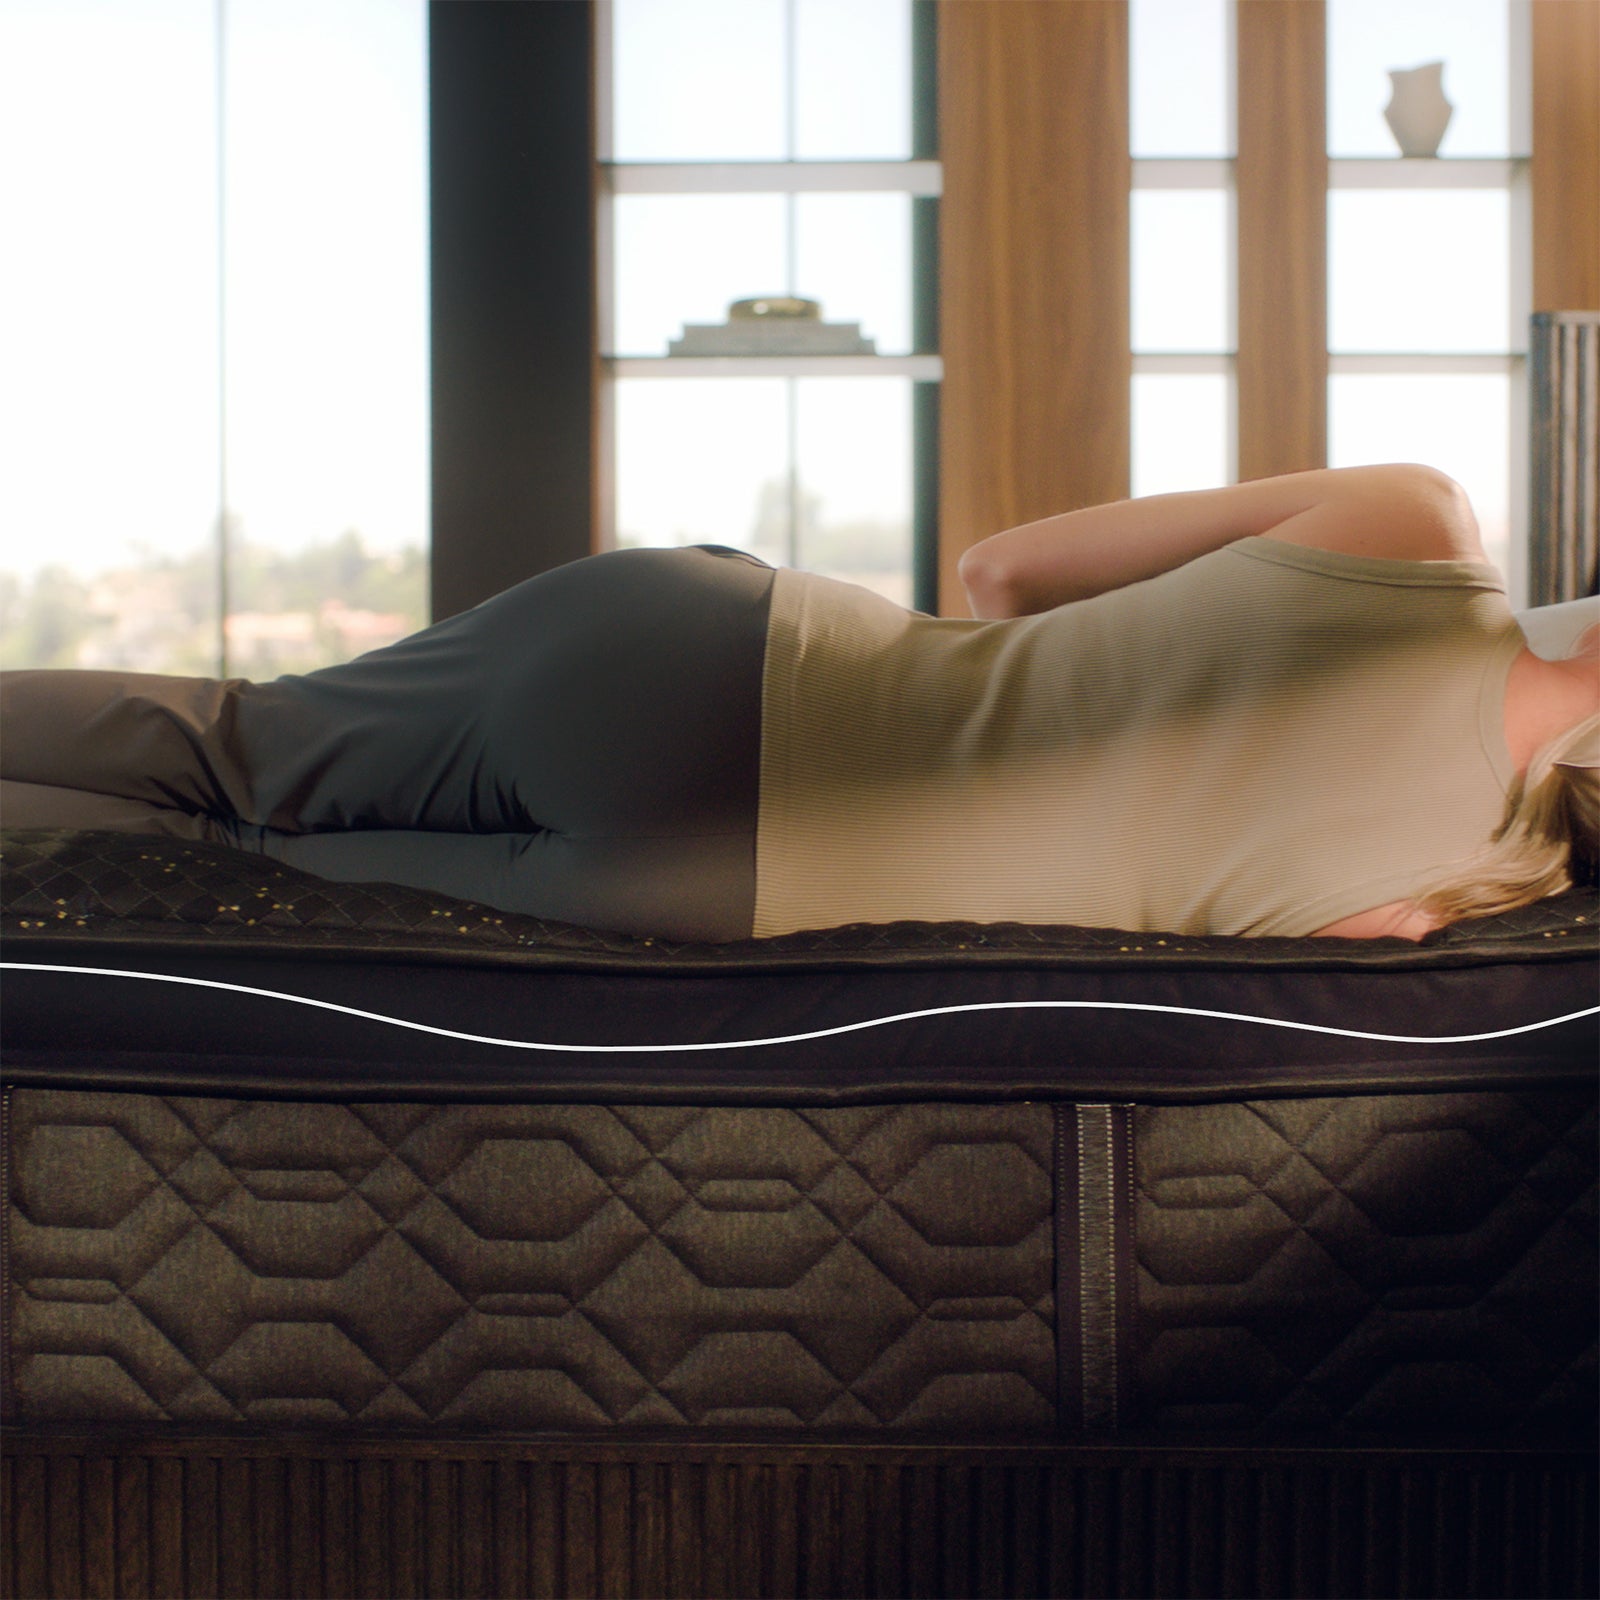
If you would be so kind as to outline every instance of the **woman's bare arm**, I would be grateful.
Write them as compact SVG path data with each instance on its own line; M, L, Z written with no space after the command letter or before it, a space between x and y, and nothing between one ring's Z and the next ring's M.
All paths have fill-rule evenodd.
M1403 464L1308 471L1215 489L1124 501L1062 514L999 533L966 550L958 567L976 617L1001 618L1034 614L1157 575L1245 537L1264 534L1310 547L1395 559L1484 559L1476 522L1464 492L1449 477L1425 466Z

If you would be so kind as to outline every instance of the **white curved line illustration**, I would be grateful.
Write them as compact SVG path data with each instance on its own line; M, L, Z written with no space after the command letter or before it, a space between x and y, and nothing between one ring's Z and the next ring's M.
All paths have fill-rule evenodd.
M1441 1036L1420 1036L1372 1032L1226 1011L1151 1003L1086 1000L1028 1000L964 1003L891 1014L800 1033L752 1039L660 1044L576 1044L510 1039L455 1030L280 991L181 975L137 972L119 969L22 962L0 962L0 969L129 978L234 992L321 1009L457 1041L517 1049L569 1053L655 1053L733 1050L806 1042L896 1023L964 1013L1026 1009L1099 1010L1171 1014L1254 1024L1368 1041L1405 1044L1465 1044L1504 1039L1600 1014L1600 1005L1532 1023L1478 1033Z

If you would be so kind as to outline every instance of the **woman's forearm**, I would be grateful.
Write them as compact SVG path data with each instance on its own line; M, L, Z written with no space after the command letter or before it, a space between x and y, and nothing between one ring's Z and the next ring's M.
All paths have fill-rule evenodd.
M1425 466L1399 465L1315 470L1214 489L1129 500L1062 514L1002 532L969 548L958 567L976 616L996 618L1029 615L1152 577L1247 536L1264 534L1313 547L1393 558L1434 559L1481 556L1475 521L1462 493L1449 478Z

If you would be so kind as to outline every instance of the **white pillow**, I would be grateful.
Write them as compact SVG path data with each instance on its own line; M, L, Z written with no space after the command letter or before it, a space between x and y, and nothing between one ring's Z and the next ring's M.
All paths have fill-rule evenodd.
M1600 596L1590 596L1558 604L1534 608L1517 613L1516 619L1527 639L1530 650L1542 659L1559 660L1571 655L1580 636L1600 621Z

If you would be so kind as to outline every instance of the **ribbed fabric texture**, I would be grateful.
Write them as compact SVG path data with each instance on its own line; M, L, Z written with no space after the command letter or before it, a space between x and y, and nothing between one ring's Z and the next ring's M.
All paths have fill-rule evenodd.
M921 617L852 585L787 570L775 582L765 669L755 934L901 919L1072 923L1146 931L1299 935L1416 892L1443 865L1472 853L1498 825L1512 774L1501 725L1506 677L1522 640L1494 569L1466 562L1401 562L1316 551L1268 538L1248 538L1159 577L1034 617L996 622Z

